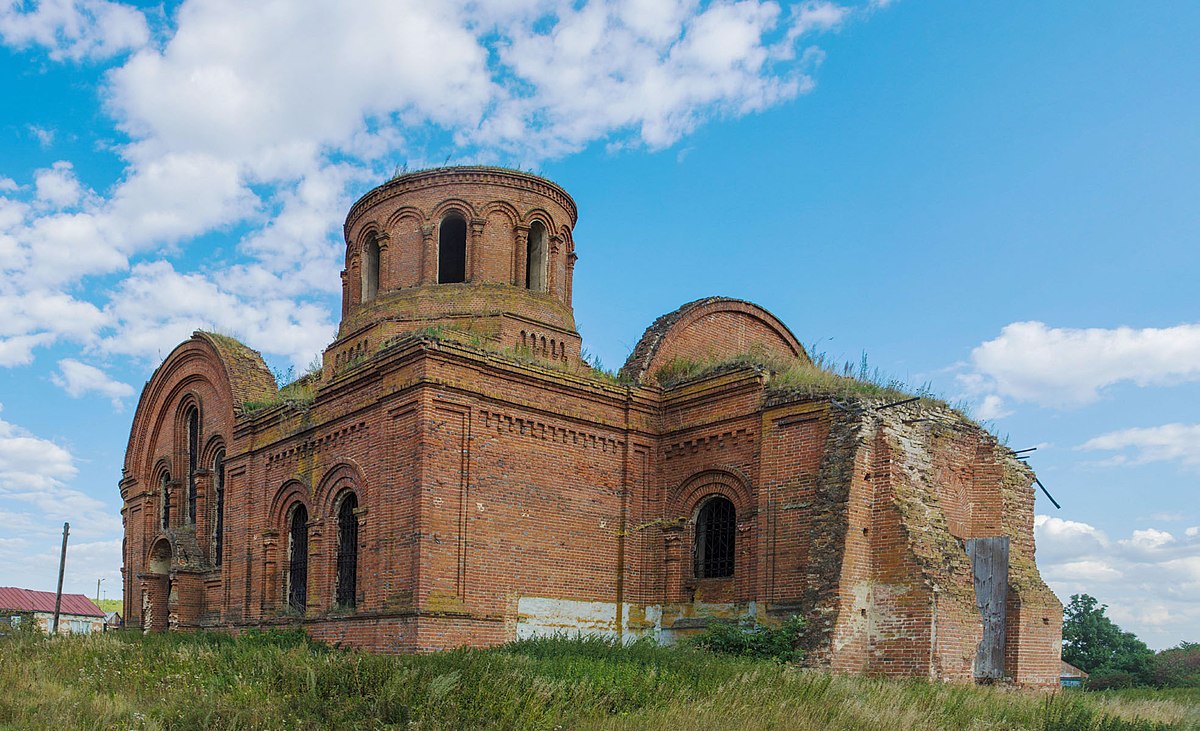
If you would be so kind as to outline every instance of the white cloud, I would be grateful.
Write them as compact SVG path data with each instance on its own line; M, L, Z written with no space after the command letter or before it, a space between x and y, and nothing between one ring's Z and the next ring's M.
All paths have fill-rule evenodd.
M463 11L457 4L383 0L358 4L354 13L338 2L289 3L279 0L249 4L226 0L192 0L179 7L176 33L162 49L144 49L112 74L110 104L126 130L139 139L147 154L175 151L201 152L244 162L261 177L294 176L308 167L322 146L342 146L370 120L401 112L421 121L469 127L477 123L495 92L487 66L487 51L462 23Z
M64 208L77 204L83 196L83 190L74 173L73 166L69 161L57 161L51 168L39 170L35 173L35 186L37 199L56 208Z
M37 139L40 147L47 149L53 145L56 134L55 130L31 124L27 126L28 131Z
M104 352L153 359L163 358L197 328L230 333L269 352L286 354L298 365L304 365L332 339L334 328L327 311L314 305L299 304L289 298L231 292L204 274L178 272L167 261L138 264L115 292L106 311L114 323L112 331L101 340L100 347Z
M835 29L843 23L851 12L849 8L829 2L809 1L793 8L794 21L788 35L791 40L806 34L814 32L825 32Z
M149 31L145 18L140 11L126 5L105 0L38 0L29 8L20 0L13 0L0 6L0 37L6 45L21 49L37 45L48 49L50 57L55 60L103 59L142 46L149 40Z
M1012 411L1005 406L1003 399L994 394L988 394L982 399L978 405L976 414L980 420L984 421L998 419L1011 415Z
M38 333L5 337L0 337L0 366L7 367L12 366L27 365L33 361L33 349L54 342L55 335L51 333Z
M1079 446L1083 450L1123 452L1107 460L1108 464L1133 465L1159 461L1176 461L1188 467L1200 467L1200 423L1191 425L1175 423L1154 427L1125 429L1104 434L1091 439Z
M795 37L823 27L822 11L837 7L827 3L809 3L790 19L791 26L781 23L778 5L758 2L716 3L696 13L694 3L673 3L651 22L647 22L635 3L593 2L578 8L563 7L544 33L520 25L500 28L506 39L498 48L500 60L520 83L507 85L477 133L464 133L459 138L527 156L541 148L543 155L558 156L620 133L616 146L641 144L653 148L667 147L708 119L718 116L740 116L772 106L813 88L813 79L808 74L817 57L811 53L789 67L778 66L776 61L793 59Z
M0 418L0 538L47 539L60 530L63 521L71 521L73 533L86 538L110 537L120 531L120 517L99 501L70 485L79 475L74 459L68 450L49 440L41 438L14 424Z
M1159 549L1172 543L1176 539L1168 532L1152 529L1138 530L1133 531L1130 539L1121 541L1122 544L1138 549L1146 551L1153 551Z
M1195 537L1200 535L1200 526L1192 526L1185 529L1185 535L1188 537Z
M1164 648L1194 637L1196 627L1200 625L1200 531L1190 528L1182 539L1154 527L1133 530L1128 538L1112 540L1102 531L1086 523L1039 515L1034 518L1038 563L1046 580L1064 602L1070 594L1089 593L1110 607L1109 614L1125 629L1133 632L1153 647Z
M1140 386L1165 385L1200 380L1200 324L1185 324L1167 328L1143 328L1086 329L1054 328L1035 321L1014 323L1004 327L999 336L978 346L972 353L972 372L960 377L967 388L977 394L989 394L1055 407L1079 406L1096 400L1105 388L1121 382L1131 382Z
M73 397L78 398L90 392L95 392L110 398L115 409L119 410L123 408L123 400L134 394L134 388L128 384L114 380L100 369L73 359L63 359L58 362L59 372L51 375L52 381Z

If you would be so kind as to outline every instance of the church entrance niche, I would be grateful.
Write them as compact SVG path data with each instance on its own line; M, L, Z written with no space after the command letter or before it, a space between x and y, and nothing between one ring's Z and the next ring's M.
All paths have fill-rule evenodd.
M147 573L142 578L142 627L145 632L161 632L169 629L169 599L172 588L170 575L173 551L170 542L165 538L160 538L152 547L147 565Z

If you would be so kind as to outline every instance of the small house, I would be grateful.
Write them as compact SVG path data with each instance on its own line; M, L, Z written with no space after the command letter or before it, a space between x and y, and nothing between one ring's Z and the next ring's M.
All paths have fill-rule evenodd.
M1063 687L1081 687L1089 674L1065 661L1060 661L1061 665L1060 676L1060 685Z
M26 620L35 621L43 632L50 633L55 609L55 592L38 591L11 587L0 587L0 617L5 617L9 623L14 625ZM103 631L105 624L105 613L83 594L64 594L59 605L58 634L86 634Z

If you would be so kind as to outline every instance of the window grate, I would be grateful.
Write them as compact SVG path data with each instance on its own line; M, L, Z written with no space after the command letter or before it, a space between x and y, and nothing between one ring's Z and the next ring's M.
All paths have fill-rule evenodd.
M187 415L187 460L188 466L187 489L187 498L188 522L194 524L196 520L197 493L196 478L198 463L199 439L199 426L198 409L192 408Z
M357 506L357 497L351 492L342 499L338 513L338 541L336 603L344 607L356 607L357 554L358 546L358 519L355 513Z
M215 455L213 468L215 485L215 516L213 534L213 545L214 565L221 566L223 559L223 523L225 478L224 467L225 451L221 450Z
M292 510L289 534L289 560L287 597L289 606L299 612L305 612L307 601L307 575L308 543L307 528L308 516L306 508L302 505L298 505Z
M161 525L163 530L169 529L170 525L170 514L171 510L170 491L170 477L169 473L163 473L161 483L161 498L162 506Z
M732 502L723 497L718 496L710 499L703 505L697 518L695 538L695 577L700 578L715 578L732 576L734 571L736 524L736 512Z

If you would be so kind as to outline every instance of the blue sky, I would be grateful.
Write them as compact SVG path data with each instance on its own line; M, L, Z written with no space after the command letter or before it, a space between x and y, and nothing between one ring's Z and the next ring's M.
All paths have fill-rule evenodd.
M586 347L615 369L653 318L697 297L716 293L755 300L785 320L802 341L840 360L860 361L964 403L1015 448L1039 447L1030 460L1063 509L1038 498L1039 565L1061 598L1085 590L1109 605L1112 617L1157 648L1200 639L1200 319L1194 285L1200 269L1200 65L1194 53L1200 10L1195 4L874 2L670 2L659 0L362 3L354 17L336 2L239 3L199 0L161 5L58 0L0 5L0 488L0 584L52 589L61 521L73 522L67 589L119 593L120 504L116 485L137 394L162 357L197 327L238 334L281 371L304 367L330 339L336 323L341 220L352 201L402 167L481 162L532 169L562 184L579 203L575 307Z

